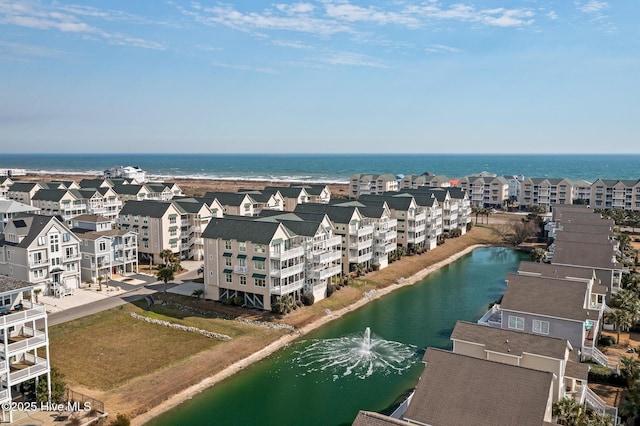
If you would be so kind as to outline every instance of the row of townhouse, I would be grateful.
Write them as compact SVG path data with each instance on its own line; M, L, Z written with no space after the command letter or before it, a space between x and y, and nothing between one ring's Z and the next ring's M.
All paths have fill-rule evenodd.
M0 274L11 278L30 282L43 294L61 297L73 294L82 282L96 282L98 277L109 278L116 274L124 275L138 272L137 233L112 229L110 220L94 215L82 215L73 219L73 229L53 216L25 214L9 219L0 238Z
M37 208L43 214L61 217L69 223L73 217L85 214L97 214L105 217L114 222L125 202L131 200L169 200L174 197L183 195L181 189L174 183L156 183L136 184L124 179L84 179L77 183L72 181L28 182L11 182L6 191L7 198Z
M23 391L23 385L30 380L46 380L47 386L46 400L51 400L51 389L49 341L46 310L44 305L36 303L35 291L38 286L28 281L0 275L0 421L10 423L14 422L14 413L19 413L20 403L33 402L25 399L26 395Z
M425 367L415 391L390 417L362 410L353 422L353 426L378 425L413 425L417 424L442 425L472 424L481 426L498 425L522 425L541 426L555 424L552 411L552 404L565 398L573 398L581 403L600 398L588 388L588 366L579 362L576 348L566 339L505 329L494 328L462 321L458 321L451 334L452 351L428 348L423 358Z
M405 175L400 178L392 174L356 174L351 177L349 183L349 198L358 198L364 195L379 195L388 192L411 189L418 189L423 187L446 188L451 187L451 182L445 175L436 175L429 172L426 172L421 175Z
M539 425L556 424L551 410L554 403L569 397L601 414L608 414L618 421L617 408L610 406L588 386L588 365L581 362L589 359L616 370L617 366L596 348L595 340L602 325L607 297L615 288L617 279L622 271L611 257L606 268L593 262L592 252L611 253L614 242L608 242L609 250L597 246L592 250L582 241L583 249L573 248L583 260L576 263L563 259L557 263L521 262L516 273L506 275L507 287L500 304L495 305L475 324L458 321L451 335L452 351L428 348L423 359L426 366L414 392L390 417L365 411L359 413L352 425L407 425L415 424L446 425L463 424L486 425L502 424ZM600 219L585 207L568 206L559 213L558 223L565 228L557 233L568 233L567 228L577 222ZM580 237L561 239L557 242L556 257L567 248L563 243Z
M385 268L389 262L389 255L399 247L434 249L443 231L443 213L447 215L448 229L460 229L463 234L470 219L470 206L462 200L467 193L456 188L422 188L407 191L362 196L357 200L332 200L328 203L298 203L293 212L257 207L250 193L207 193L206 195L224 203L234 202L233 206L226 204L224 217L214 217L202 234L205 244L205 297L218 301L241 296L245 305L269 310L276 297L290 294L298 301L305 292L313 293L316 301L325 297L327 285L335 277L368 268ZM452 193L462 198L453 198Z
M521 183L521 197L519 201L521 206L542 206L549 212L555 205L574 204L586 204L599 209L609 209L618 208L630 211L640 211L640 180L616 180L598 179L593 183L583 180L574 181L564 178L528 178Z

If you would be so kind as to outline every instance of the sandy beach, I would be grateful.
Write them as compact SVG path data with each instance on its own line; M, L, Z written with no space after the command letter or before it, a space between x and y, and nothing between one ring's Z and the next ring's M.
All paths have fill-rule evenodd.
M377 290L371 294L364 295L356 302L342 309L330 313L298 329L294 332L280 338L254 354L233 364L216 374L206 378L199 383L182 391L150 410L132 419L132 425L141 425L149 421L153 418L173 408L197 394L209 388L256 362L268 356L308 333L348 313L357 309L374 300L384 296L400 288L414 284L439 269L453 262L477 248L484 245L478 244L469 247L410 276L381 289Z

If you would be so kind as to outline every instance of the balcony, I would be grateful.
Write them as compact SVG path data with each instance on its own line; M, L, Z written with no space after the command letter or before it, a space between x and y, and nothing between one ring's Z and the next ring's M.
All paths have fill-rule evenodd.
M19 311L11 311L14 312L0 317L0 327L7 327L13 325L18 325L23 323L27 321L36 320L45 318L46 314L46 310L44 305L35 304L31 304L32 307ZM25 308L30 304L26 301L22 303L25 304Z
M64 256L63 261L66 262L74 261L82 259L81 258L81 254L79 253L73 253L67 256Z
M10 380L13 385L35 378L43 374L46 374L49 369L49 367L46 359L40 358L27 353L24 360L10 364Z
M388 230L386 231L379 231L375 233L374 232L374 237L379 240L391 241L396 239L397 237L397 231L395 230Z
M373 258L373 252L369 252L369 253L362 254L358 256L354 253L350 255L349 263L357 263L355 264L363 263L369 261Z
M0 353L2 353L5 358L18 353L42 347L46 345L47 341L45 333L25 327L23 334L16 334L9 336L8 340L7 353L4 353L4 345L0 345ZM1 342L4 343L4 339L0 339Z
M330 251L318 253L314 253L312 256L312 261L315 263L321 263L325 264L334 261L338 260L342 257L341 251L337 250L332 250L334 251Z
M299 264L295 265L285 268L279 269L275 269L270 272L271 277L283 279L304 271L305 266L303 262Z
M393 242L394 243L380 242L382 243L377 243L375 246L375 251L378 253L383 253L387 254L397 249L397 243Z
M49 259L41 259L39 260L35 260L29 261L29 266L32 267L44 265L48 265L49 263Z
M270 258L283 261L298 257L304 256L304 247L299 247L294 247L280 251L281 252L270 251Z
M350 226L349 229L349 234L353 236L362 237L370 235L373 235L374 227L370 225L368 226L363 226L359 228L357 228L354 226Z
M300 289L304 287L304 279L300 279L290 284L283 286L272 287L269 292L274 295L285 295L293 292Z
M11 396L8 389L6 389L0 391L0 403L3 403L11 401ZM0 371L4 371L4 369L0 369ZM6 361L2 361L3 364Z
M501 328L502 324L502 312L499 305L497 303L485 313L477 322L478 324L492 327Z
M246 266L240 266L236 265L235 267L234 265L234 273L239 274L245 274L245 276L248 272L248 267Z
M341 265L335 265L328 267L314 270L310 271L309 276L310 278L318 280L325 280L331 277L339 275L341 273L342 269Z

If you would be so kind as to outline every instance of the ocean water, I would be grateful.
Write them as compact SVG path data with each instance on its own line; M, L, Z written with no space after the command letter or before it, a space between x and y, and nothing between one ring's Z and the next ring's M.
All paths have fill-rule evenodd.
M352 174L361 173L407 175L428 172L453 178L457 178L485 171L499 175L522 175L529 177L568 178L572 180L584 179L591 182L597 179L640 179L640 154L599 155L506 154L502 155L488 154L263 154L122 154L0 154L0 168L21 168L33 173L101 174L103 170L120 165L140 166L151 176L168 178L177 177L287 181L330 182L347 182Z

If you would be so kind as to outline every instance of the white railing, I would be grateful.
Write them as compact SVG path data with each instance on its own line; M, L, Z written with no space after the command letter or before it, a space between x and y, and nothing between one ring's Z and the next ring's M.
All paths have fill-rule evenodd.
M272 277L285 278L304 271L304 262L299 264L295 265L285 268L272 270L270 274Z
M340 259L342 255L340 250L335 250L321 253L314 253L312 258L313 262L320 263L326 263Z
M43 346L47 344L46 336L40 332L36 332L36 334L32 337L12 343L8 344L8 351L6 356L10 356L16 353L38 348ZM4 347L0 347L0 352L3 352Z
M310 273L310 278L321 280L323 280L333 276L339 275L343 268L339 265L335 265L329 267L317 270L312 270Z
M24 322L28 320L34 320L46 317L46 310L43 305L39 305L33 304L32 308L0 317L0 327L4 326L8 326Z
M240 274L247 274L248 270L248 267L246 266L240 266L236 265L235 267L234 265L234 272Z
M10 373L10 379L12 384L17 384L26 380L34 378L43 374L47 372L49 368L46 360L38 357L31 356L27 358L33 358L35 362L30 366ZM30 354L26 354L27 356Z
M269 256L273 259L286 260L297 257L300 257L304 255L304 247L300 246L301 247L295 247L284 250L280 252L271 251Z
M587 386L585 386L585 402L592 408L597 411L601 414L605 414L606 410L606 405L604 401L594 392Z
M304 279L299 279L301 280L296 281L293 283L283 286L272 287L270 291L271 294L277 295L281 295L290 293L299 289L303 288L304 284Z
M368 252L370 253L366 253L359 256L354 255L351 257L350 255L349 263L363 263L368 261L372 259L373 255L373 252Z
M10 401L11 399L11 394L10 394L8 389L6 389L1 391L0 392L0 403L4 403Z
M618 363L611 363L606 355L599 350L595 347L587 347L583 346L582 351L582 358L590 358L599 364L605 367L609 368L613 371L617 373L618 369Z
M501 314L500 305L496 304L488 310L477 322L478 324L497 327L501 327L502 323L501 319ZM491 317L495 315L500 314L500 321L492 320L491 321Z

